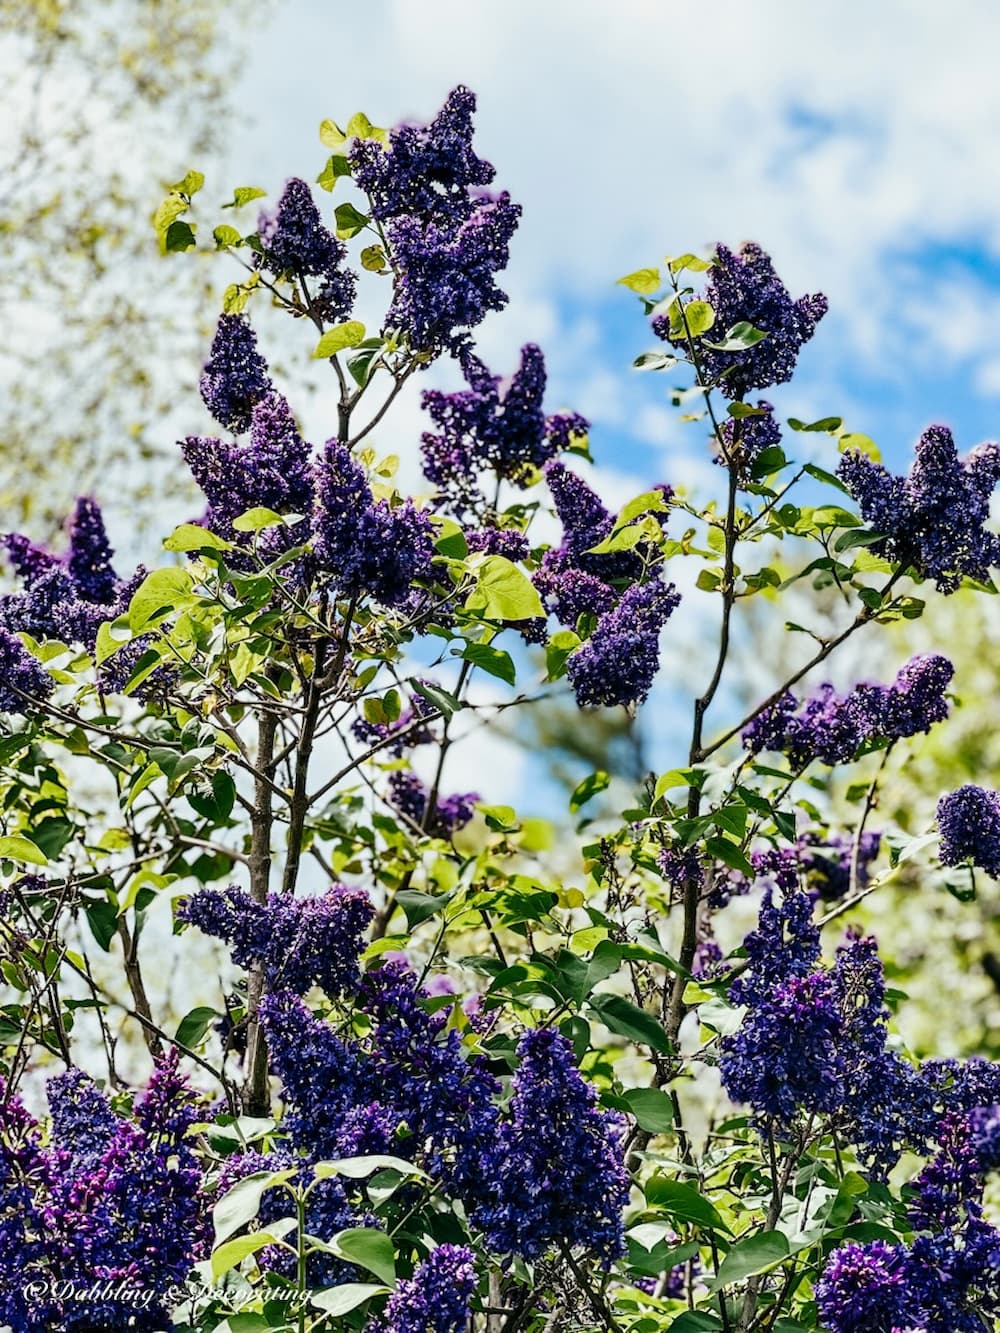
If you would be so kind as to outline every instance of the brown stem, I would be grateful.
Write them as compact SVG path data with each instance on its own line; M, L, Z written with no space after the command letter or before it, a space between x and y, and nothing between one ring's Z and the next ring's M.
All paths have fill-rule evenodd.
M151 1056L156 1060L163 1056L163 1046L154 1021L139 962L137 949L138 937L131 932L124 915L118 918L117 932L122 944L125 974L136 1012L139 1016L145 1042Z
M251 820L250 891L256 902L265 904L270 887L271 855L271 837L273 825L273 785L270 779L278 720L276 715L267 710L260 714L258 728L258 749L255 768L254 810ZM263 963L254 962L249 969L247 987L247 1034L246 1077L243 1093L244 1105L248 1114L259 1117L267 1116L270 1108L266 1043L257 1015L265 984Z

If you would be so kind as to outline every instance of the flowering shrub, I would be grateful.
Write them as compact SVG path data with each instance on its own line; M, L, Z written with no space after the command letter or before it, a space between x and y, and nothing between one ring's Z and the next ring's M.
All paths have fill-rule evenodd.
M902 664L892 684L803 682L850 638L922 612L921 593L987 586L1000 546L986 524L999 453L986 444L961 461L946 429L928 429L907 478L894 477L838 419L784 423L761 391L788 381L827 308L823 296L792 298L759 245L679 257L624 277L670 350L644 353L637 368L689 380L673 392L710 431L722 495L699 504L661 479L615 513L586 478L588 423L547 403L544 353L530 344L506 381L476 354L475 328L507 300L499 284L520 212L473 149L473 95L460 87L428 126L325 125L320 192L296 178L250 233L220 221L212 236L246 275L228 287L199 388L220 431L179 443L206 507L164 540L173 561L120 574L95 499L79 500L63 552L8 533L3 546L18 587L0 602L3 811L0 904L0 1318L17 1333L181 1327L212 1333L446 1333L593 1329L651 1333L946 1333L993 1328L1000 1313L1000 1236L990 1211L990 1178L1000 1164L1000 1067L981 1059L916 1061L901 1043L877 942L859 927L861 905L908 861L964 899L981 873L1000 876L1000 794L970 784L940 798L937 833L870 827L889 751L948 723L955 668L937 653ZM635 709L655 691L688 560L719 611L681 765L650 776L619 820L580 821L581 845L546 853L535 822L477 792L457 790L448 758L460 726L563 688L581 709ZM741 603L802 578L840 589L846 614L740 719L730 687ZM305 441L255 318L265 298L307 330L340 393L327 441ZM379 452L396 398L428 365L452 358L465 388L423 390L422 492L401 494L394 457ZM183 985L213 995L175 1021L146 985L166 949L145 926L169 906ZM193 249L194 172L156 213L165 252ZM855 764L852 822L835 819L830 772ZM131 1088L122 1056L138 1034L151 1060L147 1088ZM216 944L221 984L185 966L197 941ZM571 793L574 815L609 785L598 771ZM792 461L792 446L818 439L841 461ZM369 288L385 313L376 333L354 316Z

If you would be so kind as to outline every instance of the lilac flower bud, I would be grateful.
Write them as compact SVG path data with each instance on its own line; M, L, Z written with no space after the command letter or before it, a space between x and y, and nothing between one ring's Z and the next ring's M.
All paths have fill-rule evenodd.
M1000 793L971 784L968 784L942 797L937 806L937 819L941 837L940 858L943 865L956 866L969 861L996 878L1000 878Z

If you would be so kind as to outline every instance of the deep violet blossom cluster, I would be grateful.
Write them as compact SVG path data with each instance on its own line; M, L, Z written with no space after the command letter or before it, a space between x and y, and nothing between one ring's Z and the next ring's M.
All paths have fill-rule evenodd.
M423 471L437 487L440 497L449 501L456 512L463 513L483 498L477 482L481 473L489 470L498 478L520 485L528 484L542 465L571 443L573 438L586 435L590 424L574 413L545 417L542 404L547 377L542 350L530 343L521 349L520 364L505 386L472 352L461 357L467 388L460 392L425 391L422 402L438 432L425 432L422 437Z
M959 458L952 434L945 426L930 426L917 442L909 474L898 477L860 451L848 451L841 461L837 473L859 505L864 519L882 538L871 549L917 571L920 576L934 579L941 593L952 594L966 577L982 582L988 580L990 567L1000 563L1000 538L984 526L989 516L990 500L1000 476L1000 446L989 442L974 449L963 462Z
M360 979L358 959L363 946L363 936L374 914L371 902L364 889L335 884L319 897L297 897L271 892L263 904L243 890L233 886L224 891L202 888L178 907L176 917L229 944L234 962L243 968L262 963L267 986L303 995L315 985L334 998L355 989Z
M383 1316L370 1322L364 1333L463 1333L468 1326L470 1305L477 1284L473 1252L465 1247L442 1243L415 1270L412 1277L401 1281L387 1303Z
M372 216L382 225L394 271L393 297L384 327L406 332L412 349L430 357L445 349L457 355L469 343L469 330L478 325L489 311L502 309L508 298L496 285L495 274L507 266L510 242L522 211L505 192L494 196L484 190L496 175L492 166L476 156L472 148L474 95L462 86L451 91L438 115L425 127L404 125L391 130L387 147L372 138L357 139L349 154L355 181L369 196Z
M911 1244L888 1244L884 1241L852 1242L833 1251L815 1288L819 1312L829 1333L890 1333L916 1327L928 1333L982 1333L1000 1313L1000 1234L983 1216L982 1204L984 1165L977 1156L975 1136L967 1116L950 1113L939 1124L937 1152L913 1181L908 1221L916 1234Z
M732 399L742 399L749 391L787 382L791 378L802 346L809 341L829 305L822 294L809 295L793 300L775 270L770 258L757 243L746 242L735 252L721 244L717 246L704 294L716 317L710 335L701 341L698 354L702 373L707 380L718 381L723 394ZM746 322L768 336L750 346L728 352L711 346L713 342L722 343L731 327ZM685 349L687 337L673 329L668 315L658 316L652 322L657 335Z
M840 695L829 682L820 686L814 695L803 702L787 691L749 723L742 733L743 744L752 755L767 750L783 752L794 767L802 768L816 759L831 766L852 761L864 745L891 743L926 731L948 716L947 688L955 670L950 662L938 654L921 654L912 659L900 669L892 686L860 684L846 695Z
M798 840L799 860L808 885L825 901L833 901L844 897L852 886L852 876L856 875L855 889L862 890L870 883L872 863L877 859L881 846L881 834L875 831L863 830L859 838L849 835L836 833L828 834L817 833L803 834Z
M48 1083L53 1130L51 1142L43 1142L40 1128L15 1096L0 1100L0 1317L17 1333L68 1333L72 1330L127 1327L154 1333L170 1320L163 1301L187 1277L192 1263L201 1257L208 1238L202 1195L202 1175L183 1139L192 1123L203 1113L195 1097L177 1073L175 1055L162 1062L144 1095L137 1100L131 1120L113 1113L104 1094L79 1071L68 1071ZM143 1307L113 1294L114 1283L132 1281L153 1297ZM110 1287L83 1300L59 1296L55 1278L83 1290L106 1282ZM24 1288L35 1278L44 1294L29 1301Z
M567 673L580 706L636 705L646 699L659 667L659 638L664 625L681 599L673 585L655 580L645 584L635 584L626 589L616 605L601 616L591 637L570 655L567 661Z
M476 803L481 799L478 793L456 793L446 796L436 795L430 816L428 810L431 791L416 774L406 771L396 771L390 774L388 786L388 798L393 807L408 820L411 825L432 836L449 837L467 825L474 816Z
M968 861L995 877L1000 877L1000 793L970 783L940 798L937 809L937 820L940 833L940 860L944 865L957 866Z
M311 315L325 322L334 323L345 319L352 307L356 286L356 276L343 266L347 249L323 223L309 185L298 177L288 181L273 213L262 212L257 227L262 250L260 261L263 267L276 276L289 276L304 285L305 278L321 280L315 291L301 293L308 299Z
M272 388L266 361L258 350L256 334L246 317L239 314L223 314L219 320L210 351L210 356L203 369L200 382L201 396L210 413L218 423L236 433L241 433L250 427L253 408Z
M493 1248L500 1252L517 1252L528 1258L538 1257L559 1241L585 1246L607 1266L624 1251L623 1211L628 1200L629 1182L624 1163L624 1120L617 1113L598 1107L596 1090L579 1075L569 1041L552 1027L528 1030L520 1040L509 1115L500 1127L495 1199L478 1214Z
M404 601L415 578L429 577L434 550L430 518L408 499L393 508L386 499L375 500L360 465L343 443L330 440L318 469L314 521L314 555L319 567L329 573L336 589L347 596L367 593L388 606Z

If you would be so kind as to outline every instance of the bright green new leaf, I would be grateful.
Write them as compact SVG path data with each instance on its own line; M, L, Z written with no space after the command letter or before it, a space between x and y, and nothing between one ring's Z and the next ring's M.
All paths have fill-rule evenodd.
M359 1307L374 1297L389 1292L392 1288L382 1285L355 1283L344 1283L334 1287L309 1293L310 1303L331 1316L342 1316Z
M297 1174L295 1168L272 1172L258 1172L245 1177L224 1194L214 1206L212 1212L216 1244L219 1245L256 1217L264 1192L294 1178Z
M360 1266L373 1273L383 1281L391 1285L395 1284L395 1254L391 1238L386 1233L370 1228L351 1228L337 1234L331 1241L331 1249L340 1257Z
M48 859L40 848L30 839L23 835L14 835L0 836L0 858L13 860L18 862L43 866L48 864Z
M232 525L234 529L241 532L256 533L272 527L283 525L284 521L283 517L274 511L264 507L255 507L238 516L233 521Z
M729 1250L720 1266L718 1275L712 1286L717 1289L762 1273L780 1264L789 1254L789 1246L787 1238L781 1232L765 1231L739 1241Z
M163 549L170 552L189 552L193 550L212 549L227 551L232 549L232 543L202 526L191 523L183 523L174 529L171 535L163 541Z
M545 615L539 594L526 574L506 558L490 554L475 569L477 583L466 604L466 610L478 612L488 619L520 621Z
M133 634L139 633L162 615L192 604L194 600L192 575L187 569L175 567L165 567L150 572L133 595L128 609L128 621Z
M312 355L314 359L329 358L346 349L360 344L365 339L365 325L359 321L351 320L334 327L323 334Z
M709 303L702 300L692 300L683 309L688 331L692 337L699 337L713 327L715 322L715 312Z
M659 268L648 267L637 270L617 280L617 283L640 295L651 295L659 290L662 284Z

